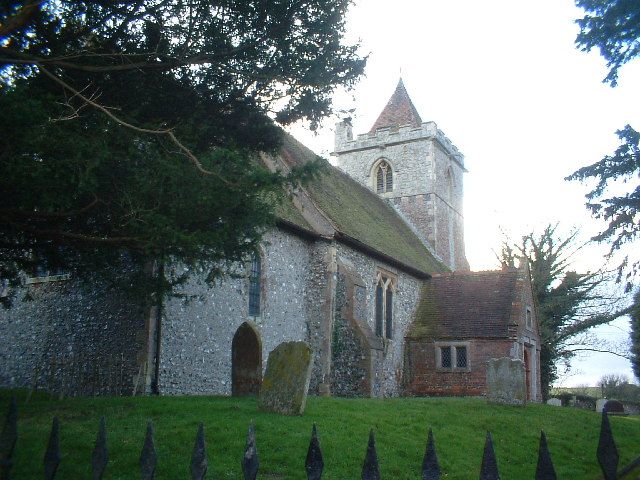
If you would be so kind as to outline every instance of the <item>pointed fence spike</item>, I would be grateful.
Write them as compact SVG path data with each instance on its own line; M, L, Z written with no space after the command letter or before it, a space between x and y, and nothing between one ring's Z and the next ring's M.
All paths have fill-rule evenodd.
M147 425L146 434L144 443L140 458L141 478L144 480L154 480L157 463L157 455L154 443L154 430L152 421L149 421Z
M17 410L17 404L16 397L13 396L10 403L2 430L0 433L0 480L9 480L10 476L10 471L13 465L12 460L13 453L17 439L17 421L18 417Z
M204 429L203 423L199 423L198 429L192 455L190 469L191 467L191 476L192 480L204 480L208 466L206 451Z
M60 449L59 419L55 416L52 423L52 427L48 443L44 458L44 476L45 480L52 480L55 476L61 460Z
M440 469L435 448L435 444L433 436L432 430L430 427L428 434L428 439L422 466L422 480L439 480L441 475Z
M375 444L375 438L373 429L371 429L370 432L367 450L362 470L362 480L378 480L381 478Z
M258 454L256 444L255 430L253 424L251 424L248 431L244 455L242 462L242 469L245 480L255 480L257 476L259 465Z
M613 437L607 413L603 411L601 425L599 440L597 451L597 458L604 476L604 480L617 480L617 468L619 460L619 456Z
M307 474L307 480L319 480L321 479L324 466L323 458L317 434L316 424L314 422L312 429L312 435L307 454L305 463L305 467Z
M480 480L500 480L495 452L494 451L492 437L490 432L487 432L487 435L485 443L483 456L480 476Z
M92 467L92 476L93 480L101 480L105 472L108 461L108 454L106 430L106 424L105 417L102 415L100 422L99 429L91 459Z
M543 430L541 433L536 471L535 480L557 480L556 474L547 444L546 436Z

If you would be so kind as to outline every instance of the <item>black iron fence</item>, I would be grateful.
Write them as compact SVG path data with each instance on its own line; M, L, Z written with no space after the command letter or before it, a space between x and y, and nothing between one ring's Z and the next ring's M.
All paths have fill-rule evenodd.
M605 480L616 480L640 465L640 457L623 470L618 471L619 457L612 433L607 413L603 411L597 454L597 458ZM12 460L17 438L18 416L15 398L11 402L4 426L0 435L0 480L7 480L11 479ZM59 419L54 417L45 455L43 468L45 480L51 480L55 478L61 460ZM158 457L155 449L153 424L149 421L140 458L139 476L144 480L153 480L155 476ZM107 433L104 416L100 422L91 462L93 480L101 480L108 465ZM195 480L204 480L208 466L203 423L198 426L190 464L191 478ZM316 428L314 423L305 463L306 474L309 480L320 480L323 473L324 463ZM255 480L259 471L259 462L254 428L251 424L248 431L244 454L240 463L245 480ZM441 476L433 435L430 429L421 469L421 480L439 480ZM556 475L544 432L541 432L535 480L556 480ZM374 433L371 429L362 469L361 480L379 480L381 476L376 450ZM480 472L480 480L500 480L491 434L487 433Z

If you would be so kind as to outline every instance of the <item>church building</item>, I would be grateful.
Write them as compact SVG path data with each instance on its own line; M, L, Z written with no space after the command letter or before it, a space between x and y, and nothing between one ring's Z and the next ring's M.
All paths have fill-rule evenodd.
M67 394L192 394L245 395L258 393L269 352L284 341L305 341L314 351L310 394L354 397L383 397L405 395L484 395L487 360L508 356L524 361L529 399L540 400L539 335L529 273L526 268L471 273L465 256L463 222L463 193L464 157L434 122L423 122L401 81L369 132L354 137L349 119L337 124L334 153L339 169L326 162L319 177L297 189L279 209L277 225L265 235L261 252L211 289L195 272L180 293L192 300L173 299L150 311L131 304L123 293L64 276L26 278L23 287L31 301L18 301L0 316L0 387L39 387ZM317 159L315 154L285 133L280 155L261 157L269 167L284 170Z

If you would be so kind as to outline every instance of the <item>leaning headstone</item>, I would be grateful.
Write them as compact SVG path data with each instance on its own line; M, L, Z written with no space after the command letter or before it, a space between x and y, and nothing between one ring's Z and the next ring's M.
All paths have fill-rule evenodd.
M300 415L304 413L309 385L311 376L312 360L311 348L304 342L286 342L281 344L269 354L266 372L261 386L258 405L261 410L270 411L286 415Z
M487 362L487 398L489 402L502 404L515 405L526 405L525 369L523 360L515 360L508 357L503 358L491 359Z
M562 402L561 399L557 398L549 398L546 403L549 405L554 406L560 407L562 406Z
M608 401L608 399L601 398L596 401L596 412L601 414L605 405Z

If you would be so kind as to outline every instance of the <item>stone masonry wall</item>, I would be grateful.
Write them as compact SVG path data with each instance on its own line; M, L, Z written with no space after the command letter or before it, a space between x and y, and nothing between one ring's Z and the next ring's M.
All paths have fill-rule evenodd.
M435 249L438 256L453 270L468 270L469 266L465 253L463 223L463 178L464 170L460 163L453 160L449 154L437 145L434 149L433 193L431 197L434 225Z
M268 354L279 344L286 341L308 341L308 303L316 298L315 293L308 290L309 278L315 270L311 268L310 243L280 230L273 230L265 236L262 259L262 279L261 318L251 318L248 314L248 293L249 283L247 278L226 278L213 288L209 288L205 283L193 278L182 293L199 296L188 302L177 299L168 302L165 309L162 330L160 381L160 393L165 394L208 394L231 395L231 347L234 334L243 322L252 322L260 334L262 346L262 367L266 369ZM239 273L246 273L246 269L240 268Z
M366 296L365 288L359 285L351 288L350 279L342 272L338 272L337 277L335 299L335 311L331 347L331 396L356 397L369 397L371 391L370 376L370 360L371 352L368 344L349 319L347 311L350 307L359 310L359 305L365 305ZM348 298L349 294L356 298ZM358 311L353 314L359 316Z
M337 244L337 254L341 261L351 266L358 273L364 284L364 290L359 292L364 298L356 302L361 305L365 305L364 312L358 314L365 318L371 330L375 331L374 296L378 270L382 269L397 276L397 286L393 302L393 339L383 339L384 349L379 356L374 352L372 356L372 383L371 387L372 395L378 397L396 396L400 394L403 380L403 365L404 337L414 315L421 285L421 281L382 262L377 261L345 245Z
M113 393L131 394L140 373L140 364L144 361L145 327L144 313L130 298L96 280L83 282L71 279L61 281L29 284L19 289L12 308L0 310L0 387L19 388L30 388L36 383L34 377L38 374L37 387L62 392L66 395Z
M344 128L337 128L335 155L340 168L360 183L375 191L375 167L382 159L390 164L393 171L393 191L379 194L390 201L415 228L417 233L427 245L431 246L436 256L453 269L468 269L468 263L465 256L462 208L464 167L462 155L438 128L434 122L425 122L419 127L403 126L396 130L385 128L373 133L361 135L352 141ZM447 180L448 173L452 181Z
M470 371L437 371L436 366L436 347L434 342L425 340L420 341L412 340L407 342L406 379L405 395L428 396L475 396L484 395L486 390L486 363L489 359L508 356L513 343L506 339L502 340L494 339L469 339L468 355Z

